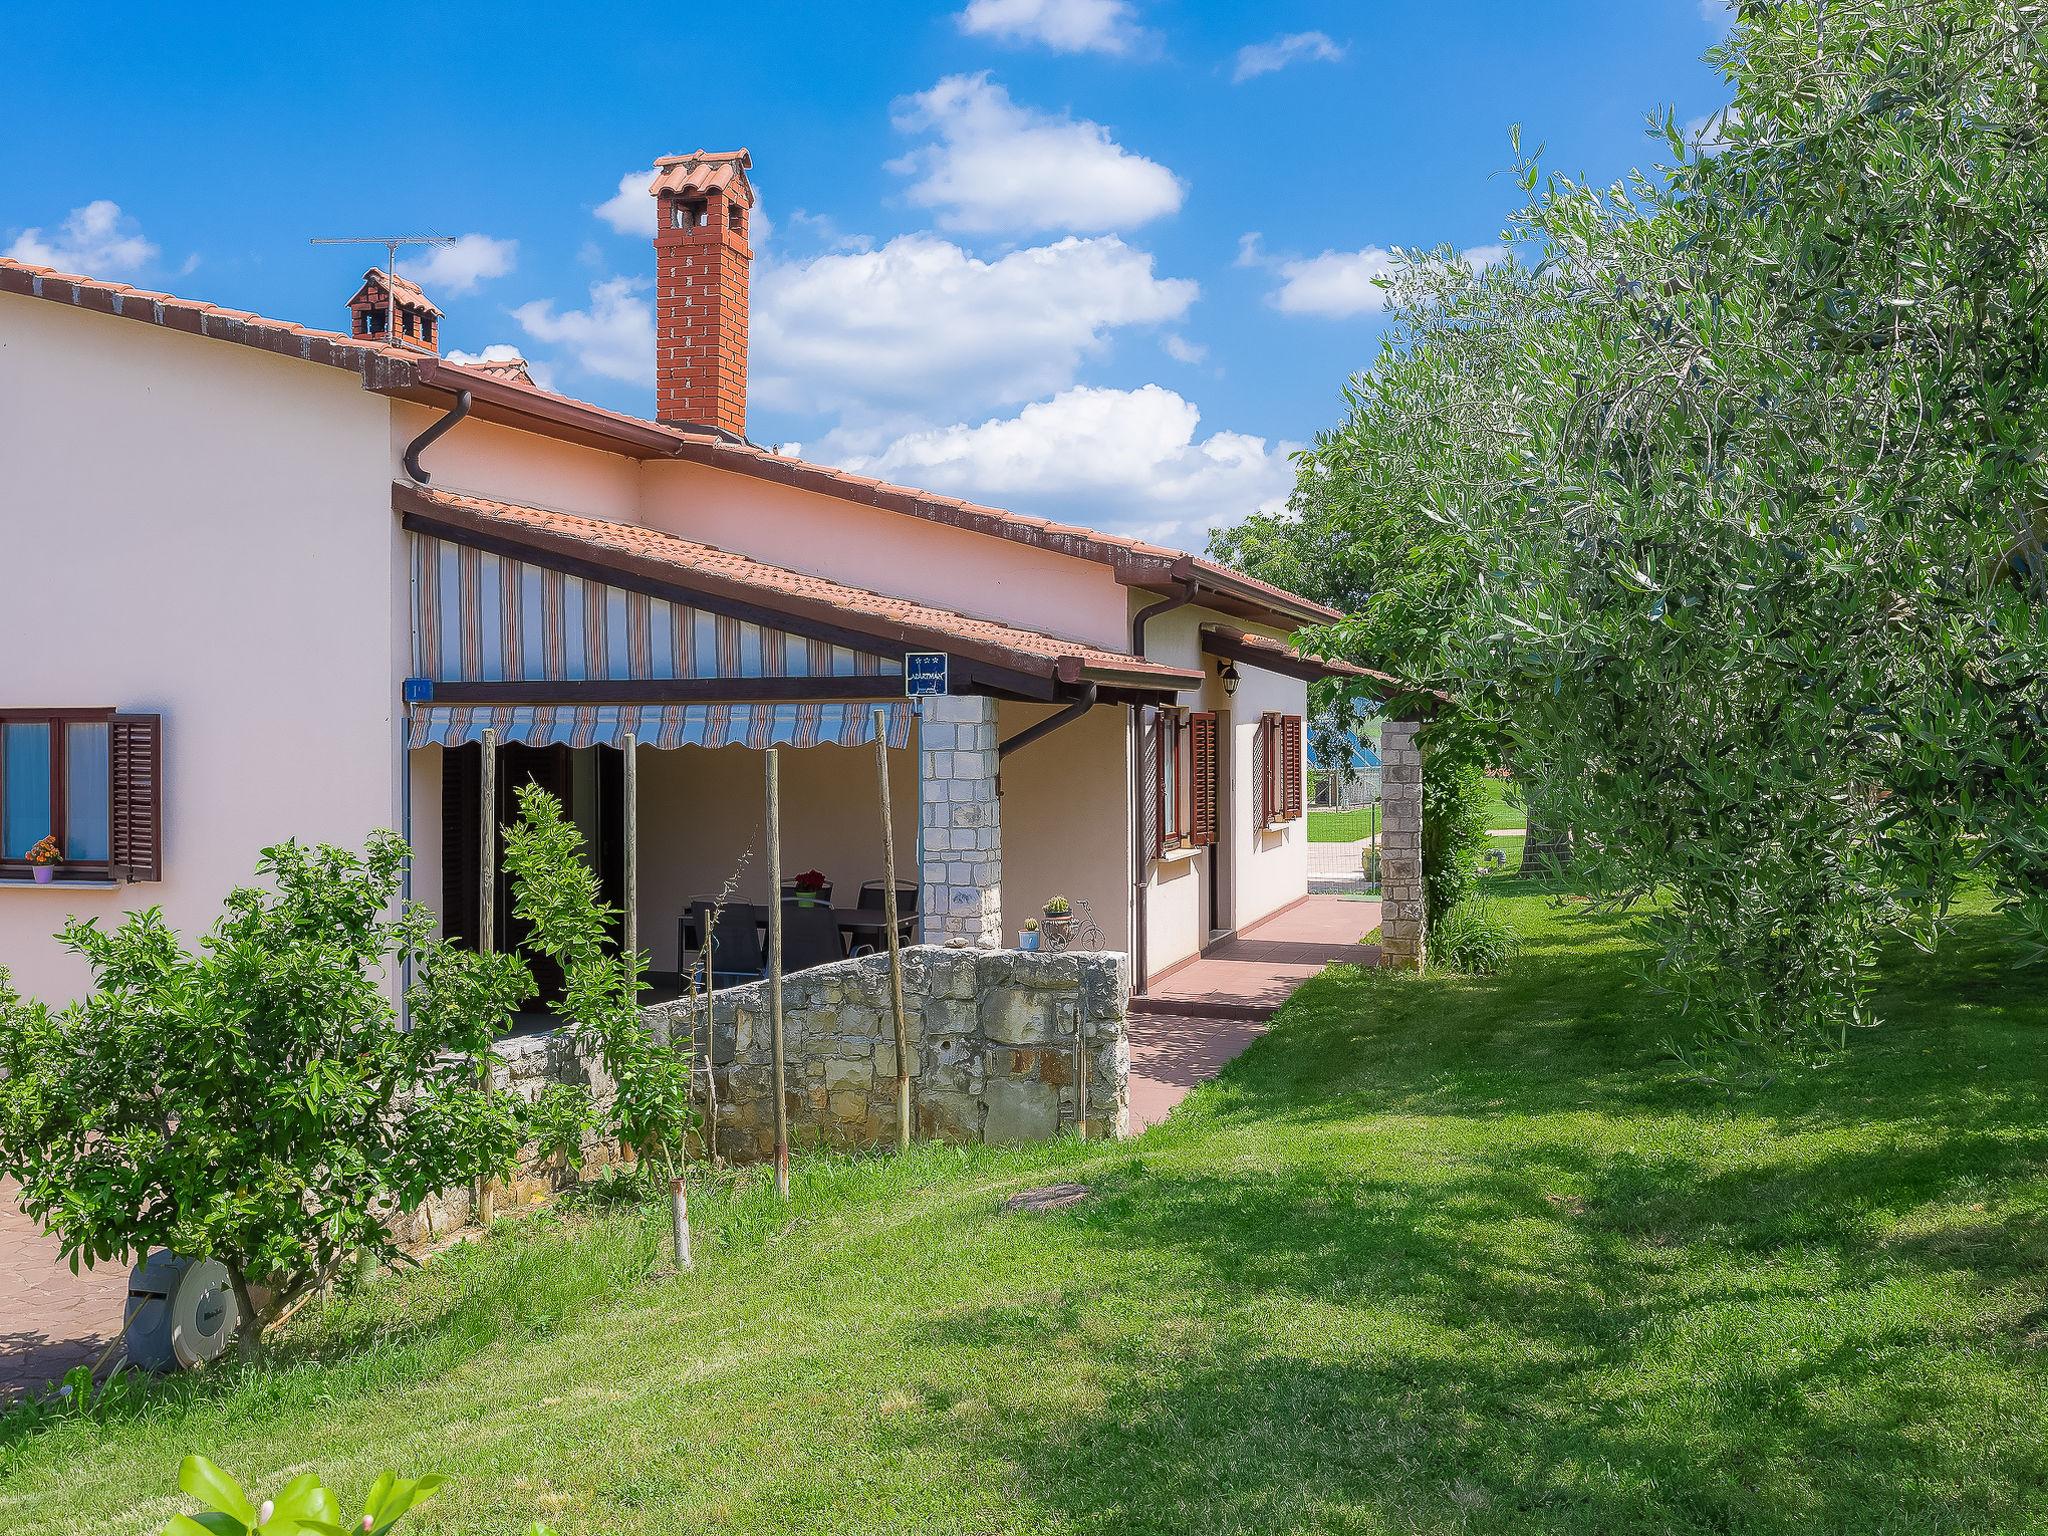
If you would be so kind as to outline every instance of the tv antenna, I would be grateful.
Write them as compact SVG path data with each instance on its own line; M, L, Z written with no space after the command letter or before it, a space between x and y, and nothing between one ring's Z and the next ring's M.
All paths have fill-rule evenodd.
M393 341L397 335L395 282L397 250L401 245L451 246L457 243L454 237L435 235L406 235L370 237L312 237L309 242L314 245L368 244L386 246L388 255L387 274L387 322L385 341Z

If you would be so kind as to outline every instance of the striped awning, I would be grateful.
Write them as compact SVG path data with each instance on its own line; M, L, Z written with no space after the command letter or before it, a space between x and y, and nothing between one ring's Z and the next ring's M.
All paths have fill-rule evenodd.
M899 676L902 664L894 659L667 600L428 536L414 537L414 675L440 682L574 681Z
M860 746L874 741L877 715L883 717L886 743L894 749L909 746L914 712L908 701L824 701L739 704L504 706L418 705L410 710L410 745L451 747L481 740L485 728L495 730L499 742L535 746L621 746L630 734L639 745L662 749L687 747Z

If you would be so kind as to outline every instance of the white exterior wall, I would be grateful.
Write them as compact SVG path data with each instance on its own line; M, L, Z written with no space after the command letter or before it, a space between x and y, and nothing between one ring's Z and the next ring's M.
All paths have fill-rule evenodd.
M1014 946L1023 921L1039 914L1053 894L1087 902L1090 915L1103 932L1104 948L1129 952L1131 935L1133 826L1128 759L1129 710L1119 706L1099 706L999 763L1004 862L1002 888L1005 945ZM1055 712L1058 706L1003 701L998 714L998 737L1006 740Z
M164 715L163 881L101 891L0 883L0 958L23 993L61 1002L83 990L88 973L49 937L71 913L116 922L126 910L157 904L188 942L211 924L228 889L251 880L259 848L287 837L359 846L371 829L399 825L397 713L407 626L405 575L389 501L390 404L350 373L26 297L0 294L0 650L0 705L110 707Z
M1204 673L1204 686L1179 695L1180 706L1219 713L1219 725L1227 725L1228 759L1223 766L1223 812L1218 847L1184 852L1152 863L1147 874L1146 964L1149 977L1199 953L1213 927L1243 929L1300 898L1307 891L1307 841L1305 820L1270 830L1254 824L1258 766L1255 735L1263 712L1306 715L1308 683L1240 661L1237 693L1226 696L1217 678L1216 660L1200 650L1200 626L1212 622L1283 640L1290 633L1190 605L1161 614L1148 623L1145 642L1147 659ZM1219 915L1211 910L1209 866L1222 858L1226 910ZM1133 607L1154 600L1149 594L1133 593Z

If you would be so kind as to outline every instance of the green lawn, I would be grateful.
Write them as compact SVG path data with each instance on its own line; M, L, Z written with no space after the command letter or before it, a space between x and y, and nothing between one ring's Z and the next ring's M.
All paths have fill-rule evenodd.
M1531 948L1512 974L1490 982L1335 972L1302 991L1263 1041L1158 1131L1130 1143L801 1163L787 1217L758 1184L701 1200L701 1270L686 1280L653 1275L657 1229L640 1215L505 1224L493 1239L310 1319L271 1373L180 1384L93 1418L0 1428L0 1527L130 1533L160 1524L178 1456L197 1448L266 1486L307 1465L356 1492L384 1465L455 1475L419 1532L512 1533L540 1514L569 1536L695 1531L986 1532L1986 1532L2048 1529L2048 985L2011 970L2004 928L1980 910L1934 963L1900 955L1878 1001L1887 1021L1835 1065L1732 1094L1686 1078L1661 1046L1678 1025L1629 973L1623 920L1562 913L1502 880ZM1003 1193L1065 1176L1093 1184L1091 1203L1045 1217L999 1216Z
M1310 810L1307 814L1308 840L1312 843L1337 843L1358 841L1377 834L1380 822L1380 809L1378 804L1349 810Z
M1519 794L1518 787L1497 779L1488 778L1485 783L1488 800L1486 825L1489 830L1522 829L1526 827L1526 809L1518 800L1510 800L1510 794Z

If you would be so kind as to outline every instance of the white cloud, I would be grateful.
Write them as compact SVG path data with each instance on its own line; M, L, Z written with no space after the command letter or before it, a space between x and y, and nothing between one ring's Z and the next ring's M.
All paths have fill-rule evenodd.
M453 349L444 354L446 360L459 364L473 364L481 362L503 362L519 360L526 364L528 374L536 386L545 390L554 390L553 373L546 365L527 358L520 347L505 342L485 346L478 354Z
M647 285L643 279L614 277L591 286L589 309L556 312L553 301L539 299L514 308L511 315L533 339L565 348L578 368L592 374L644 386L652 385L654 373L654 318L652 306L641 294Z
M1036 43L1059 52L1099 52L1123 56L1149 40L1149 34L1137 24L1129 0L972 0L955 18L960 29L967 34L988 36L1010 43Z
M418 283L433 297L436 293L463 294L473 291L480 282L508 274L516 264L517 240L497 239L476 232L458 237L452 246L429 247L424 257L401 264L400 271Z
M780 408L881 413L952 411L1013 404L1058 390L1074 382L1084 358L1102 349L1116 328L1178 321L1199 294L1195 281L1157 277L1152 257L1111 236L1067 239L985 261L934 235L912 233L870 251L823 254L805 261L767 264L756 269L752 320L753 396L762 404Z
M615 193L593 209L595 216L621 235L644 235L651 241L655 232L654 201L650 191L653 175L652 168L642 167L627 172L620 178Z
M1337 62L1345 57L1347 46L1339 44L1321 30L1280 35L1268 41L1243 47L1237 51L1232 78L1235 83L1282 70L1294 63L1306 61Z
M54 234L37 227L25 229L5 253L13 259L82 276L109 277L132 274L147 266L159 253L158 247L143 237L139 225L111 200L99 199L70 211Z
M926 92L896 102L896 127L907 133L930 133L937 139L890 163L889 169L918 178L906 193L913 204L937 210L937 223L946 228L980 233L1061 230L1096 232L1127 228L1179 210L1186 189L1167 167L1124 149L1097 123L1041 113L1016 105L1003 87L983 73L947 76Z
M1380 283L1394 272L1404 258L1402 252L1373 245L1351 252L1328 251L1311 258L1270 260L1261 254L1254 234L1241 241L1238 265L1272 265L1283 279L1268 301L1284 313L1341 319L1384 311L1388 295ZM1477 270L1509 258L1506 249L1498 244L1472 247L1458 253L1459 259Z
M1206 359L1208 350L1206 346L1193 342L1178 334L1170 333L1162 337L1161 346L1170 358L1185 364L1198 364Z
M1295 478L1289 456L1299 445L1223 430L1198 438L1200 411L1180 394L1152 383L1133 390L1079 386L1027 406L1013 417L911 432L875 452L850 454L839 461L853 471L970 496L1009 508L1039 512L1197 549L1209 528L1283 505ZM829 437L819 450L828 454L834 445Z

